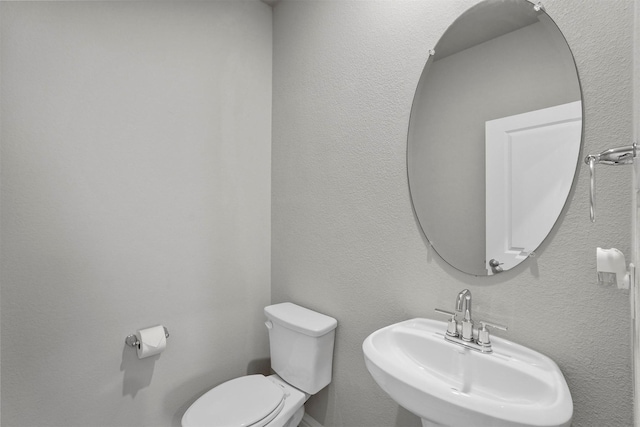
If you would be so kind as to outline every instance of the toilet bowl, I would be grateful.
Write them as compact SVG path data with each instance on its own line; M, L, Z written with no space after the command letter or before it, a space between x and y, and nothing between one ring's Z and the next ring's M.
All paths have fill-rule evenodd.
M298 425L304 414L304 404L310 395L304 393L289 385L276 375L266 377L262 375L250 375L228 381L210 390L193 403L181 419L183 427L241 426L245 427L293 427Z
M304 414L304 403L314 394L330 383L332 372L332 362L335 331L338 322L330 317L291 303L282 303L266 307L265 314L268 320L265 324L269 330L270 348L272 369L277 373L269 376L259 375L248 375L230 380L213 388L200 397L189 407L182 418L182 427L297 427Z

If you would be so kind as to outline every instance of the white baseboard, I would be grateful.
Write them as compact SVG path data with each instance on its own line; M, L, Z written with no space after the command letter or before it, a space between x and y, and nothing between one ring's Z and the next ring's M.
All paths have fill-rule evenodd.
M306 413L305 413L299 425L299 427L323 427L321 424Z

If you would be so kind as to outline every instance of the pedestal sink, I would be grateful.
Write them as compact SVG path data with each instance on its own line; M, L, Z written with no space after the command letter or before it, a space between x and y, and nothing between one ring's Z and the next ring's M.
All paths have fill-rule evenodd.
M437 426L468 427L534 427L570 426L573 410L571 395L565 380L556 363L549 358L533 350L497 337L491 337L493 352L487 355L444 340L447 323L433 320L418 318L397 323L374 332L362 343L367 368L380 387L400 405L421 418L424 427Z

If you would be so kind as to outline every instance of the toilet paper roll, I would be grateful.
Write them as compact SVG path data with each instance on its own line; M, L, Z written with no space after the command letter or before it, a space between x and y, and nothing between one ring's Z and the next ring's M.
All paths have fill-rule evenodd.
M159 325L154 327L138 330L136 334L139 340L139 345L137 351L138 358L141 359L161 353L166 348L166 339L164 327Z

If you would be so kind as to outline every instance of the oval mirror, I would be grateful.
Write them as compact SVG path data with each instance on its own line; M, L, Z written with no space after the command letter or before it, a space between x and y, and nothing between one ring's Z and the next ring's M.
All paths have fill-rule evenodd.
M407 164L411 198L417 218L429 242L443 259L457 269L472 275L491 275L514 267L531 255L549 233L566 203L577 168L582 132L581 89L573 56L561 32L541 7L526 0L485 0L461 15L446 31L432 51L421 76L414 98L408 131Z

